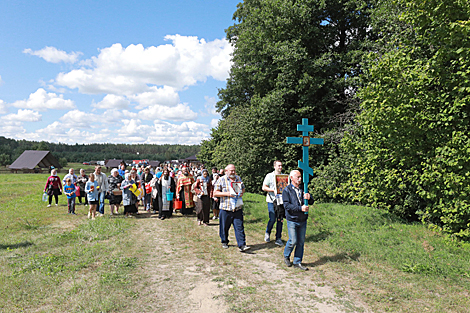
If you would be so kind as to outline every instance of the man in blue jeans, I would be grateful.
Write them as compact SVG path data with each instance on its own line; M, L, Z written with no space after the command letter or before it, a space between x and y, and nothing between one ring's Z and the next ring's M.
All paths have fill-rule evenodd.
M245 187L239 176L236 175L235 165L229 164L225 169L225 175L217 180L214 186L213 196L220 198L219 230L222 246L225 249L229 248L228 244L229 230L232 224L233 224L238 247L240 252L244 252L250 249L250 247L246 245L246 240L243 221L243 205L242 196L245 191Z
M305 199L308 200L308 204L313 204L313 200L308 193L304 193L300 186L302 180L301 173L297 170L295 170L290 173L291 184L288 185L283 191L282 197L286 215L288 233L289 237L284 250L284 262L288 267L293 266L289 258L295 247L293 263L294 267L306 271L307 267L302 266L301 262L303 257L305 237L307 224L308 215L305 213L309 211L309 206L303 204Z
M275 223L276 225L275 244L282 247L284 245L281 238L282 234L283 218L277 218L276 215L273 202L277 201L275 191L276 193L276 175L280 175L282 171L282 162L278 160L273 163L274 167L274 171L267 174L263 182L262 190L267 192L266 202L268 207L269 219L266 229L264 241L270 242L270 235L274 225Z
M101 170L101 166L97 165L96 167L95 165L95 173L94 171L95 179L96 183L97 181L98 187L99 201L98 212L99 212L98 216L103 216L104 214L105 199L105 195L108 191L109 186L108 183L108 179L106 175L107 174L102 173Z

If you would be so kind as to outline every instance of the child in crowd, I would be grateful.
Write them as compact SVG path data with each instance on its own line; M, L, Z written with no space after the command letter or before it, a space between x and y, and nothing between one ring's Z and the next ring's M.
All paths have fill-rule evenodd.
M86 183L85 187L85 191L87 195L89 204L90 205L89 209L88 218L94 220L96 215L96 209L99 202L98 185L96 181L95 182L95 177L94 173L90 173L88 182Z
M64 191L67 197L68 209L68 213L71 214L76 215L75 211L76 188L75 185L72 184L72 182L71 178L66 178L66 184L64 187Z

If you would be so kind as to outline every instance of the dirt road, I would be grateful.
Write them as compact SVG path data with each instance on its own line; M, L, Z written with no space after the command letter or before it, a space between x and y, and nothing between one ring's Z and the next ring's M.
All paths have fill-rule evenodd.
M178 214L172 218L162 221L153 216L141 214L138 218L134 233L136 245L139 245L141 268L137 289L139 293L135 301L129 304L128 312L250 312L369 312L365 305L355 298L353 293L328 286L322 278L326 274L319 265L312 267L306 272L284 266L281 249L272 242L268 243L263 241L263 234L251 233L247 228L247 243L253 248L247 253L240 253L237 248L233 230L231 228L230 249L222 249L218 235L218 221L212 221L210 226L198 226L194 217L183 217Z

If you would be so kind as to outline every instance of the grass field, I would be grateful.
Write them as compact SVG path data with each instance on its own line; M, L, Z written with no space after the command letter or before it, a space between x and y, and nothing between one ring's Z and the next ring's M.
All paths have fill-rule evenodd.
M11 312L33 311L46 312L110 312L129 311L139 299L139 286L146 281L146 273L141 271L143 264L148 264L147 251L134 242L146 240L135 236L135 230L143 225L143 220L118 217L87 221L85 207L77 206L78 216L68 216L65 197L61 197L58 207L47 208L41 197L48 174L4 174L0 179L0 311ZM307 230L304 264L311 268L310 275L316 281L333 287L337 295L355 294L374 312L468 312L470 305L470 244L451 240L419 224L408 224L386 213L371 208L333 204L317 204L311 210ZM233 263L231 254L221 254L216 231L196 229L192 221L181 218L173 218L162 224L170 243L183 245L182 251L217 265ZM248 194L244 196L245 208L245 224L248 243L262 241L267 218L264 196ZM230 311L244 312L271 311L272 307L262 299L266 296L254 287L244 287L224 296ZM227 277L220 274L220 281L229 284ZM285 226L282 238L287 239ZM274 250L273 255L280 254L279 250Z

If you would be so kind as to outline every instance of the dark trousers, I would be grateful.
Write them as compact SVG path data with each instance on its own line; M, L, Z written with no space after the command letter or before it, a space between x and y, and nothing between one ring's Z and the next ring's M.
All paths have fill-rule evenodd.
M219 233L222 243L230 243L228 238L229 234L229 230L232 224L233 224L238 247L246 245L246 242L243 221L243 211L244 210L240 209L234 212L224 210L220 210L219 221Z
M72 198L67 198L68 208L68 213L75 213L75 204L76 198L74 197Z
M55 194L52 196L53 195L49 195L49 206L52 202L52 198L54 195L55 201L57 205L58 203L58 196L59 195Z
M276 214L275 212L273 203L268 203L269 220L266 229L266 233L271 234L271 232L275 223L276 223L276 232L275 236L276 240L281 238L282 237L282 233L283 221L276 218Z
M80 196L78 196L79 203L81 204L82 202L82 196L84 199L84 204L88 204L88 200L86 195L84 191L80 191Z

